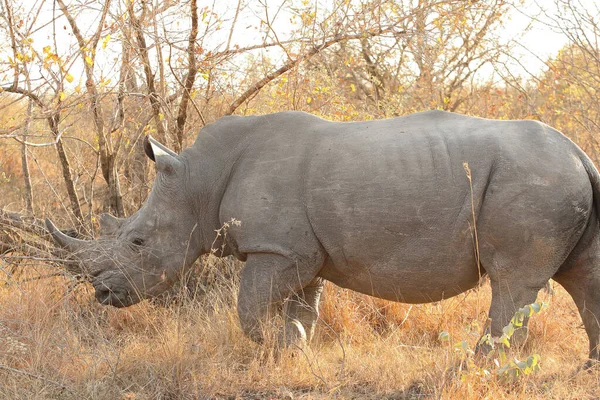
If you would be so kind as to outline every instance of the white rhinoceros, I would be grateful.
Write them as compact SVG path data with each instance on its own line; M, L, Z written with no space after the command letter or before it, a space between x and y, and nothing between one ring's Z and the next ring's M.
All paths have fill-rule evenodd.
M324 279L353 290L389 300L411 303L431 302L449 298L476 286L484 273L489 276L492 289L491 334L499 337L517 308L536 301L537 292L552 278L565 287L577 304L590 341L590 359L599 360L600 318L600 176L588 157L573 142L551 127L534 121L496 121L437 111L430 111L387 120L343 123L331 122L298 111L247 117L227 116L202 129L194 145L177 155L152 139L147 140L146 153L157 164L157 179L143 208L123 221L103 214L102 225L108 234L95 241L80 241L63 234L48 220L48 227L59 244L76 253L90 275L100 303L124 307L164 291L199 256L222 244L215 240L215 231L233 218L242 223L230 227L226 237L229 253L246 262L241 278L238 307L242 329L254 340L262 340L261 322L287 298L286 325L298 331L288 339L312 335Z

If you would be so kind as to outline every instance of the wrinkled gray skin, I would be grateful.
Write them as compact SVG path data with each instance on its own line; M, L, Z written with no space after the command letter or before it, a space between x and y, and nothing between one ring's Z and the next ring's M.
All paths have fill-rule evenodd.
M237 305L242 328L253 340L262 340L261 324L284 301L288 342L312 336L323 281L381 298L408 303L426 303L452 297L476 286L482 274L488 274L492 285L491 334L499 337L516 309L535 301L538 292L552 277L566 288L579 308L590 342L590 359L599 360L600 314L600 234L599 226L600 192L599 174L586 155L560 132L535 121L495 121L433 111L388 120L346 123L329 122L304 113L289 112L249 117L228 116L202 129L194 145L177 156L151 139L146 153L157 161L158 176L146 204L133 216L123 221L103 215L101 240L85 242L63 236L50 222L49 227L60 244L77 252L93 279L97 298L101 303L124 307L163 291L200 255L220 246L214 232L233 217L242 224L228 228L227 249L245 263ZM475 216L481 271L476 264L472 212ZM472 175L472 191L463 163L467 163Z

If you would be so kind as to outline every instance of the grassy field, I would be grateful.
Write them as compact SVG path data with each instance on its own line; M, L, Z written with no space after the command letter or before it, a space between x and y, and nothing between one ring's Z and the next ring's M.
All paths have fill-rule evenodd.
M489 285L485 284L478 290L438 303L419 305L392 303L356 294L328 284L321 307L321 318L314 343L308 348L276 350L273 346L254 344L242 335L235 310L236 279L224 278L223 270L237 266L220 261L205 261L203 288L194 298L184 295L167 306L146 301L126 309L103 307L96 303L91 288L62 277L15 283L48 272L41 269L27 268L28 272L11 278L0 289L0 399L285 399L426 399L433 398L454 399L505 398L594 399L600 397L600 370L586 371L581 369L587 353L587 339L575 307L567 293L555 283L553 296L541 291L539 299L550 302L549 308L532 319L529 342L522 350L510 354L521 359L535 353L541 354L541 371L514 379L498 378L494 364L475 360L454 349L454 343L465 340L473 349L483 328L490 299ZM438 340L439 332L449 332L451 340L445 342Z

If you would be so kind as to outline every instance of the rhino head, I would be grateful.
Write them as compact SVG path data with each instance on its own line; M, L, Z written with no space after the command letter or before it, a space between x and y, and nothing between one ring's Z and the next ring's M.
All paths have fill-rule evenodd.
M94 287L97 300L102 304L124 307L134 304L145 298L157 296L169 288L178 278L180 273L192 264L206 248L205 241L200 226L199 210L192 206L198 201L190 190L188 164L184 158L171 151L151 138L147 138L145 144L146 155L156 163L157 171L156 179L148 198L144 205L132 217L121 219L104 213L100 218L100 238L96 240L82 240L71 237L60 231L50 220L46 220L47 227L54 239L60 246L73 253L81 262L84 274L89 277Z

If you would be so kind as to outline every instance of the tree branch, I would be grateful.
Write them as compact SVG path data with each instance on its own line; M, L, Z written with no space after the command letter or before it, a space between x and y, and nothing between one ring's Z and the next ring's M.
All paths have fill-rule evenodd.
M275 71L267 75L253 85L234 101L230 105L225 115L232 115L238 107L247 100L259 91L270 82L298 65L302 62L309 59L316 54L339 42L357 39L369 38L384 35L382 34L393 32L397 35L407 34L405 30L394 32L394 27L390 28L383 28L373 31L369 31L361 33L348 35L338 35L328 40L317 46L315 46L306 51L295 59L290 59L281 67Z
M161 110L159 99L154 80L154 75L152 72L149 58L148 49L145 39L140 20L135 14L133 7L134 2L130 1L127 6L129 15L135 34L138 47L138 51L142 60L149 98L153 112L153 114L157 131L158 139L164 142L166 138L165 135L165 130L160 116ZM142 17L143 19L145 12L145 8Z
M189 36L187 52L188 56L188 70L183 89L182 97L179 106L175 129L175 135L177 142L176 151L180 152L183 147L183 137L184 129L187 118L187 110L197 71L195 51L195 43L198 33L198 21L197 4L196 0L191 0L190 10L192 26L191 31ZM203 124L205 124L204 117L200 114Z

